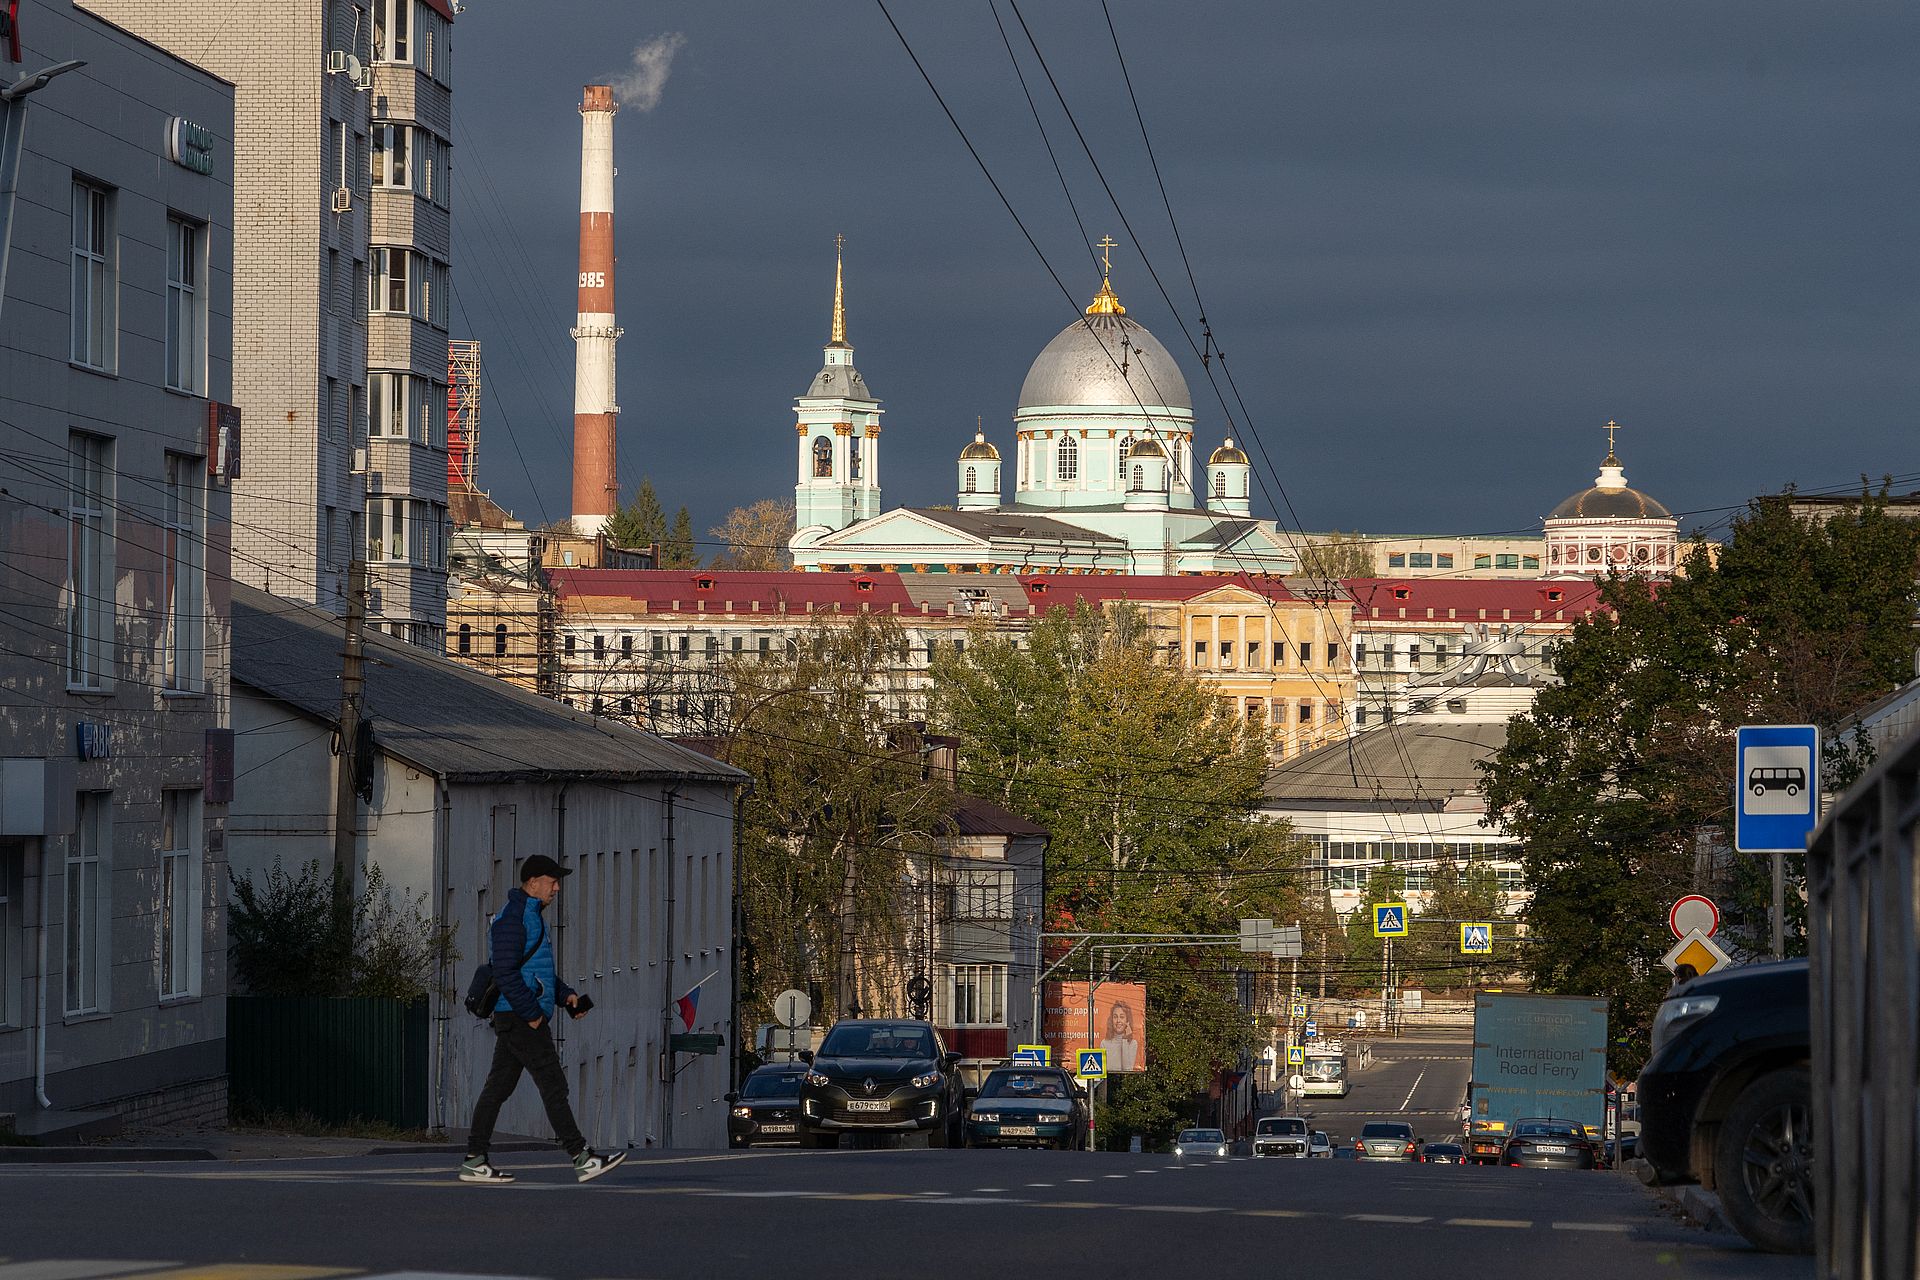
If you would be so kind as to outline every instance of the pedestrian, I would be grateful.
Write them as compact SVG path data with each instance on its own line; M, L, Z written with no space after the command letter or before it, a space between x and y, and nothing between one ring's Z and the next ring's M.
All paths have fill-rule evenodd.
M1690 964L1682 962L1676 965L1670 991L1677 990L1682 986L1699 976L1696 969Z
M625 1159L624 1151L601 1155L590 1149L578 1129L569 1104L567 1079L553 1040L552 1023L557 1007L565 1007L571 1018L580 1018L590 1006L558 976L551 938L543 912L559 891L561 879L572 873L547 856L535 854L520 864L520 884L494 919L489 934L490 965L501 994L489 1021L496 1038L491 1067L474 1109L460 1180L498 1185L512 1182L515 1176L490 1164L489 1146L500 1109L516 1089L523 1071L532 1076L556 1139L570 1157L578 1181L587 1182L613 1169Z

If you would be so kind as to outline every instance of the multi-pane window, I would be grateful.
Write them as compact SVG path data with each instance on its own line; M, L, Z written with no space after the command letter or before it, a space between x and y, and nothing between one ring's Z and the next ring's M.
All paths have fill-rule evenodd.
M370 497L366 502L367 559L379 561L406 561L409 557L410 501L404 498Z
M65 922L65 1013L73 1015L103 1012L108 1002L103 963L107 958L112 827L111 793L99 792L79 795L76 833L68 837L64 869Z
M373 37L372 54L375 61L406 63L411 61L412 18L416 0L373 0Z
M186 998L200 995L202 958L201 863L199 855L199 792L189 790L169 790L162 793L160 964L162 998Z
M1518 554L1498 554L1495 558L1495 568L1500 569L1516 569L1520 567L1520 558Z
M166 339L167 387L200 395L206 391L206 323L205 252L206 226L175 216L168 216L168 234Z
M67 635L67 680L71 687L100 689L112 670L114 634L113 558L113 441L77 432L69 435Z
M1007 968L1003 965L956 965L951 967L950 1002L951 1026L1001 1026L1006 1024L1005 995Z
M25 971L25 923L22 899L25 852L23 841L0 840L0 1027L19 1027L23 1025L22 979Z
M117 292L110 222L112 200L108 189L77 180L71 186L71 250L70 359L79 365L105 370L113 367Z
M1437 568L1450 569L1454 567L1454 557L1452 553L1438 553L1436 556L1436 564Z
M371 131L371 185L406 190L414 185L409 146L411 132L407 125L375 124Z
M162 528L163 599L166 613L163 640L163 665L166 688L180 691L199 691L202 682L204 622L204 544L205 540L204 459L171 453L166 455L166 503Z
M955 872L951 890L953 917L960 920L1011 919L1013 912L1014 880L1011 868L961 868Z
M412 314L422 294L416 279L425 262L418 255L401 248L375 247L371 249L369 306L371 311L395 314Z
M1059 482L1070 482L1076 480L1078 475L1078 445L1073 436L1069 435L1061 437L1056 456L1056 475Z

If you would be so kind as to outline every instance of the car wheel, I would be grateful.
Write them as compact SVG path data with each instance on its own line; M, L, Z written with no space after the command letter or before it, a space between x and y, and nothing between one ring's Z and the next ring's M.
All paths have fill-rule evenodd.
M1714 1152L1715 1187L1730 1222L1740 1234L1762 1249L1782 1253L1812 1253L1814 1242L1813 1206L1814 1173L1810 1111L1810 1075L1805 1069L1791 1069L1765 1075L1742 1091L1721 1126Z
M928 1132L928 1148L941 1149L959 1145L954 1139L954 1127L948 1117L942 1117L940 1124Z

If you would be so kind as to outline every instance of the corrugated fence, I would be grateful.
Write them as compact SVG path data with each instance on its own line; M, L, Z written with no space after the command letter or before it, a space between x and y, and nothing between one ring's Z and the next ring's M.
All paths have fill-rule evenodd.
M1808 861L1809 919L1812 986L1813 1110L1816 1162L1815 1206L1817 1273L1823 1280L1909 1280L1920 1272L1916 1186L1920 1157L1920 950L1915 938L1920 879L1916 877L1916 841L1920 839L1920 736L1911 736L1889 749L1875 768L1836 803L1812 842Z
M238 1110L306 1115L330 1124L376 1122L406 1129L426 1128L430 1122L430 1019L428 1002L362 998L229 996L227 1045L230 1105Z

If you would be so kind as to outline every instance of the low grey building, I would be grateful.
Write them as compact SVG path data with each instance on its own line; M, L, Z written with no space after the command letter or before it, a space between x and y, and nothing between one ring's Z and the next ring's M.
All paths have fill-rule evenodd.
M517 883L516 864L536 852L555 857L572 872L550 912L561 976L596 1000L590 1016L555 1023L582 1130L597 1146L724 1146L729 1057L667 1054L672 1033L728 1034L732 1022L734 794L744 775L724 764L619 723L587 715L389 636L366 636L364 708L376 747L370 803L356 806L356 867L378 865L397 894L423 894L437 920L453 927L460 958L432 1003L431 1120L435 1127L465 1127L491 1057L493 1034L458 1004L467 973L486 956L487 926ZM234 585L234 713L239 742L229 853L236 876L262 878L277 862L290 871L311 860L331 865L342 623L314 607ZM501 1115L503 1132L547 1134L537 1095L526 1086ZM692 1029L671 1012L676 998L703 983Z

